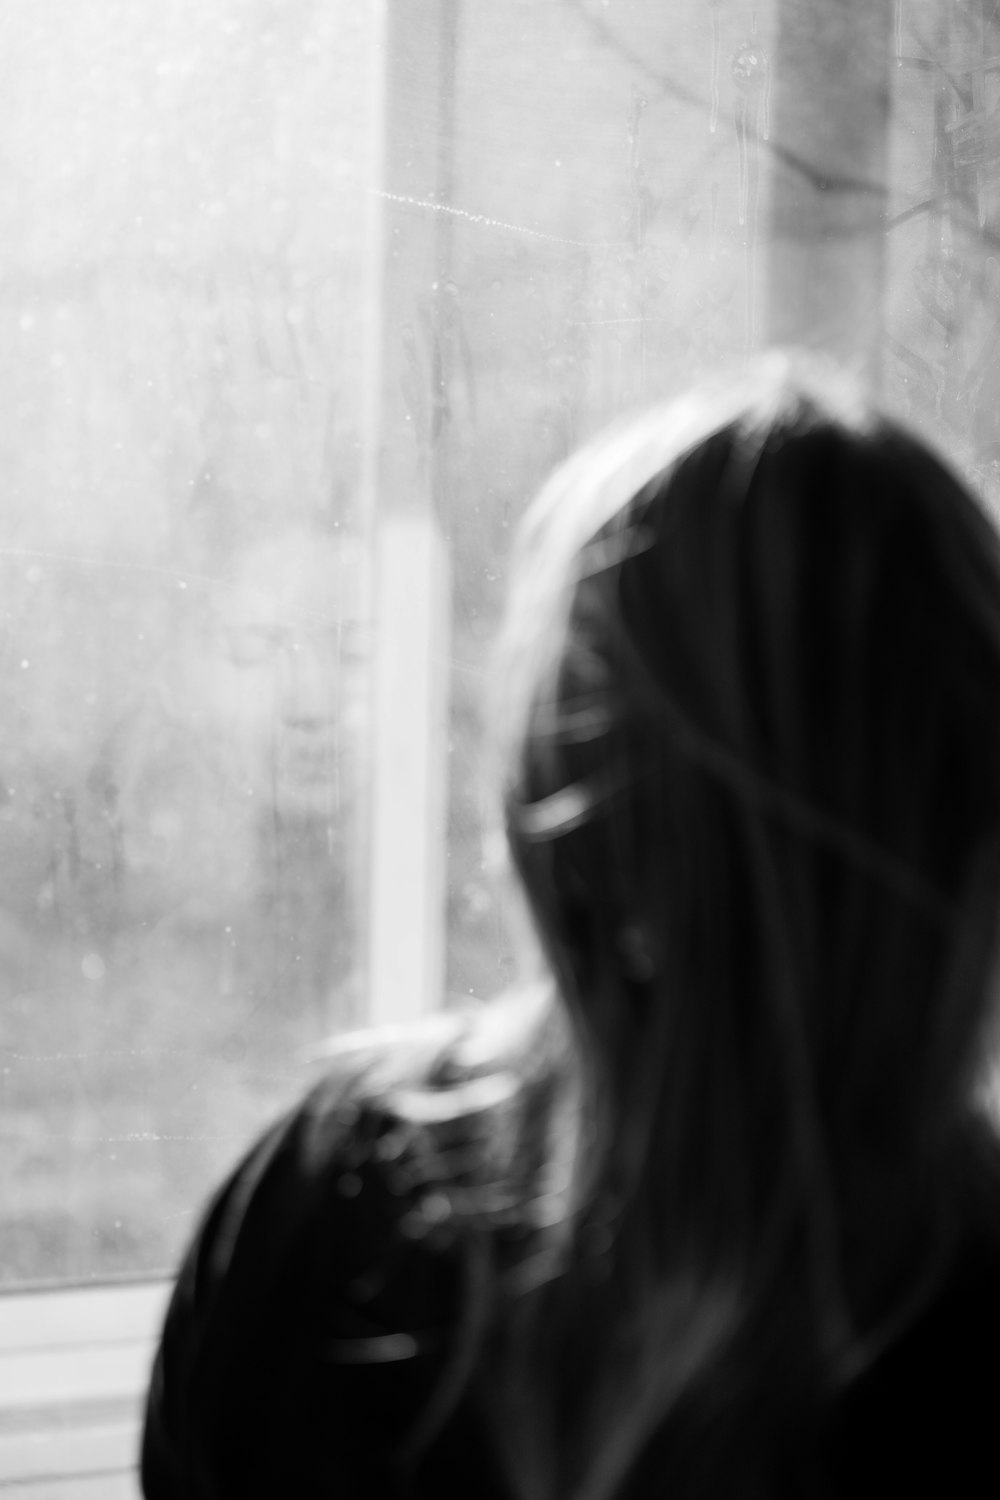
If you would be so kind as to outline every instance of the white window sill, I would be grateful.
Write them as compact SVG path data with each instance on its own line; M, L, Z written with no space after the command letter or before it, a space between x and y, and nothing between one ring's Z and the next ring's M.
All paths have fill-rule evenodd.
M135 1500L139 1493L136 1469L143 1401L170 1285L156 1283L0 1294L0 1500Z

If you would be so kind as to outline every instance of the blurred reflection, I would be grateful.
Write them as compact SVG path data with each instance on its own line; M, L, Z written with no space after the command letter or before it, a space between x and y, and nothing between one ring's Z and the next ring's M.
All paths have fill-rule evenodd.
M331 823L356 791L364 716L363 554L354 539L318 538L301 530L251 549L238 564L231 585L222 589L215 604L214 637L196 688L204 694L206 709L241 742L248 757L248 788L272 802L275 815L291 822L318 819Z
M107 753L109 807L120 871L124 911L130 920L155 917L181 927L244 923L248 933L242 949L261 968L262 914L272 951L288 966L282 982L286 994L320 996L347 974L350 918L347 890L348 851L361 783L365 718L366 637L362 624L363 553L357 540L296 530L248 546L207 590L170 644L142 702L116 733Z

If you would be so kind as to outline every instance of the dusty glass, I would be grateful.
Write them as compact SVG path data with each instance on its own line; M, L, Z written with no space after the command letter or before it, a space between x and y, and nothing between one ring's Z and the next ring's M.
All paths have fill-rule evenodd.
M740 359L774 332L774 224L797 229L780 182L824 173L795 143L821 107L777 43L810 7L728 0L424 0L420 6L337 0L168 0L152 9L116 0L39 0L0 21L0 387L6 400L0 447L0 1136L5 1193L0 1212L0 1276L8 1283L154 1273L172 1265L206 1191L261 1125L308 1084L325 1037L366 1022L408 1018L433 1005L486 1001L514 974L514 950L490 855L491 804L481 711L512 532L526 501L549 469L603 422ZM887 60L894 110L884 129L891 206L882 257L858 263L884 319L879 348L887 389L915 418L968 447L986 478L993 460L990 158L996 77L990 7L900 4ZM832 264L819 231L795 263ZM853 70L844 68L839 110L849 115Z
M173 1L152 8L105 0L41 0L0 20L0 224L0 608L0 1138L5 1188L0 1213L0 1275L6 1282L88 1278L167 1268L189 1229L194 1206L255 1128L303 1087L303 1051L319 1034L359 1019L356 813L362 799L369 639L357 499L361 420L356 372L362 359L371 94L368 72L373 17L365 6Z

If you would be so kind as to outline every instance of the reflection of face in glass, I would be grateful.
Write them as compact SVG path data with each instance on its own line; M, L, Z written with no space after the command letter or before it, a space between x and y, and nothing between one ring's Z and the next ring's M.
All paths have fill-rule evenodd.
M259 545L239 560L215 598L209 649L195 668L204 726L227 741L247 781L247 792L288 821L337 818L356 790L363 742L367 640L362 624L363 553L358 541L293 532Z
M328 866L335 843L342 850L335 866L341 869L358 800L364 755L367 694L367 633L363 621L364 551L358 540L290 531L245 551L215 584L196 625L178 614L176 637L152 680L143 707L125 723L110 752L111 811L120 862L130 881L131 899L143 907L199 920L233 910L274 885L273 841L263 835L281 834L283 856L313 859L321 847Z

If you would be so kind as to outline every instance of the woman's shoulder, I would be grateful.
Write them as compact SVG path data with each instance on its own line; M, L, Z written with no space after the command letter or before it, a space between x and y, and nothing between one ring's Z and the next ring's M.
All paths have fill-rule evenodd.
M510 1070L534 1072L541 1060L538 1043L551 1035L558 1011L550 984L538 983L509 991L489 1001L434 1013L406 1023L385 1025L339 1034L317 1045L309 1055L322 1073L310 1097L313 1107L326 1103L338 1090L366 1096L368 1100L408 1097L410 1091L440 1095L438 1103L459 1109L476 1101L475 1091L466 1098L463 1087ZM432 1117L440 1112L428 1103L422 1111Z
M359 1132L366 1137L393 1129L397 1145L407 1136L413 1143L446 1137L467 1127L475 1133L475 1119L489 1117L494 1129L525 1100L567 1073L568 1046L560 1011L548 986L536 985L507 993L483 1005L433 1014L408 1024L380 1027L339 1035L318 1046L311 1055L320 1073L292 1114L327 1152L349 1141L356 1147Z
M567 1137L566 1120L574 1074L565 1023L549 987L540 985L511 992L477 1008L439 1014L409 1025L355 1033L334 1039L322 1049L323 1073L296 1111L305 1157L327 1167L347 1160L356 1168L366 1163L371 1177L408 1204L404 1229L419 1236L422 1221L457 1222L478 1216L500 1223L531 1197L531 1175L553 1156L553 1136Z
M336 1039L317 1061L322 1071L297 1105L258 1138L211 1200L177 1278L150 1389L144 1444L144 1480L150 1497L202 1494L200 1476L239 1475L241 1485L217 1493L272 1494L268 1454L294 1442L303 1476L321 1473L323 1422L307 1417L319 1393L344 1411L357 1397L359 1433L390 1398L408 1412L415 1392L425 1389L451 1337L463 1280L458 1268L471 1238L460 1233L469 1218L498 1223L522 1193L513 1186L527 1095L547 1077L545 996L523 994L504 999L478 1013L446 1013L412 1025ZM354 1438L342 1433L344 1463ZM371 1372L359 1384L358 1366Z
M551 994L540 989L508 995L477 1010L439 1013L411 1024L335 1037L313 1059L321 1071L293 1108L260 1135L218 1190L207 1208L186 1264L201 1267L203 1282L231 1274L243 1260L275 1262L291 1254L303 1236L334 1235L339 1247L364 1236L368 1224L379 1236L396 1230L412 1238L485 1202L525 1164L525 1134L537 1133L540 1124L531 1103L547 1093L562 1067L558 1042L552 1039Z

